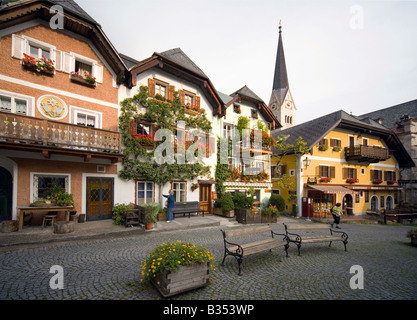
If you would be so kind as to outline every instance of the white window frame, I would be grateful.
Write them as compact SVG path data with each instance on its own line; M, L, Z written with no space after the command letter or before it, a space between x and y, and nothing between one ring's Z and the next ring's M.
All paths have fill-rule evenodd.
M183 181L174 181L172 184L172 189L174 192L174 196L175 202L184 202L186 201L187 183ZM182 191L183 193L183 198L182 200L181 193ZM181 187L182 185L183 187L183 188ZM179 189L177 188L178 186L179 188Z
M151 181L139 180L137 180L136 183L136 204L138 205L154 201L155 193L155 183ZM139 202L139 183L143 183L144 185L144 190L143 188L144 194L144 202ZM152 195L148 200L147 193L149 190L147 189L148 183L151 183L152 185Z
M0 111L7 112L13 114L19 114L29 116L34 116L34 97L32 97L11 92L3 90L0 90L0 95L6 97L11 98L11 108L10 112L3 110ZM26 112L25 114L21 113L16 113L16 106L15 99L22 100L26 101Z
M103 81L103 66L97 64L97 61L93 59L84 56L71 52L70 53L71 57L72 55L71 64L71 68L70 72L73 71L75 72L75 65L76 61L78 61L85 64L91 65L92 72L91 73L92 76L95 77L97 82L102 83Z
M53 173L35 172L31 172L30 175L30 201L31 203L39 199L38 188L37 184L39 176L40 177L58 177L65 178L65 190L67 193L71 193L71 175L67 173Z
M86 114L86 115L95 117L95 127L93 128L101 129L102 127L102 112L99 112L74 106L70 106L70 123L76 124L77 126L77 118L79 113Z

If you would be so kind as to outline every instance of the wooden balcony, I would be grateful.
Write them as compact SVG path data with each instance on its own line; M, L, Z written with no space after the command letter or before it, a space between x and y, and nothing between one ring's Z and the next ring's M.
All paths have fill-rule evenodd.
M386 160L390 157L388 149L379 147L359 145L357 146L349 147L345 147L345 157L347 161L353 161L364 162L375 163Z
M49 152L58 153L62 153L81 154L85 156L87 161L92 155L96 156L109 158L114 162L121 161L121 136L119 132L86 127L62 122L43 119L4 112L0 112L0 143L2 148L16 149L21 150L32 150L36 149L41 150L44 157L49 157Z

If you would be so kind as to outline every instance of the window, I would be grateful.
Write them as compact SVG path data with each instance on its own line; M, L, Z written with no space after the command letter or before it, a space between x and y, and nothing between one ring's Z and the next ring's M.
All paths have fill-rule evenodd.
M319 168L319 177L322 178L335 178L335 168L334 166L320 165Z
M92 75L92 64L90 63L91 64L84 62L80 61L76 59L75 62L75 70L73 71L80 73L78 74L83 75L86 73Z
M369 203L369 191L365 191L365 203Z
M142 204L150 202L153 202L154 196L154 183L152 182L142 181L138 181L137 184L137 205Z
M137 134L149 135L151 132L151 126L147 124L139 123L137 123Z
M0 111L9 112L19 114L24 114L24 115L28 114L28 101L23 99L20 99L15 97L0 95Z
M334 139L330 139L330 147L341 147L341 141L340 139L336 139L332 138Z
M156 83L155 86L155 95L158 94L165 98L166 98L166 95L167 89L166 85L160 83Z
M36 59L40 59L43 55L46 59L50 59L50 50L43 48L40 47L33 44L29 44L29 55L35 58Z
M172 189L174 192L174 196L175 202L183 202L187 201L185 200L186 182L174 182L172 185Z
M189 94L185 93L184 98L184 104L187 105L187 104L192 105L194 104L194 96L193 96Z
M76 124L78 125L95 128L97 124L96 116L94 115L89 115L84 113L78 112L77 113L77 122Z
M319 143L319 145L326 145L327 147L327 139L325 138L323 139L321 139Z
M384 180L387 181L396 181L396 172L394 171L385 171L384 176Z
M368 139L367 138L363 138L362 141L362 145L364 146L368 146Z
M357 169L355 168L351 168L347 167L349 168L343 168L343 179L352 178L357 178Z
M374 169L372 170L371 171L371 180L382 180L382 170Z
M69 193L69 175L57 175L37 174L33 174L33 201L40 199L46 199L48 192L49 187L54 183L60 185L64 188L67 193Z
M223 129L223 136L224 138L228 138L233 139L234 131L234 126L230 124L224 124Z

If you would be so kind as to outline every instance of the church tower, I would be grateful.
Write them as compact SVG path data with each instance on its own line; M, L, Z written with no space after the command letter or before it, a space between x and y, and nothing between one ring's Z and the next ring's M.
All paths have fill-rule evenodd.
M285 60L281 31L282 27L280 23L279 30L279 34L278 45L275 68L272 92L268 107L280 122L283 130L290 127L296 125L296 108L290 91Z

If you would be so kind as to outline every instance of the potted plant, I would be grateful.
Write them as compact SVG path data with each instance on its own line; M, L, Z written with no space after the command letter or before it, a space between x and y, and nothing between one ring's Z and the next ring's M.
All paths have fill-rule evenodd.
M260 215L256 215L252 210L254 200L252 197L248 197L245 193L237 192L232 196L236 218L236 220L240 223L255 223L260 222Z
M277 218L279 214L277 207L271 204L268 204L270 205L266 208L262 210L262 222L265 223L275 223L277 222Z
M352 184L357 183L360 181L356 178L347 178L346 181L346 183Z
M417 229L412 229L408 231L406 236L409 238L411 238L411 245L415 247L417 247Z
M221 203L222 215L226 217L234 217L234 205L233 200L231 194L227 192L223 195Z
M145 229L148 230L154 229L153 228L153 224L157 222L158 222L158 220L157 216L159 212L159 204L155 202L151 202L149 203L143 204L143 206L145 209Z
M192 243L183 243L179 240L173 242L169 241L161 244L151 251L149 257L141 263L141 274L143 277L140 281L149 280L155 286L164 297L168 297L190 290L205 286L209 281L209 273L211 268L215 271L213 263L214 257L205 247L196 245Z
M328 146L326 145L319 145L318 148L319 151L324 151L328 150Z
M112 214L113 224L118 225L125 225L127 212L131 208L130 205L122 203L118 203L114 205L112 209Z

